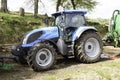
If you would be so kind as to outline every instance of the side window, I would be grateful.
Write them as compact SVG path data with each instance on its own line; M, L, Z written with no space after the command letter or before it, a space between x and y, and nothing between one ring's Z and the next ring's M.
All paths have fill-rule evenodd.
M60 17L59 15L56 19L55 23L56 25L61 27L65 25L64 18L64 16L62 14Z
M77 27L84 26L86 22L85 21L84 15L80 14L67 14L66 17L66 26L68 27L72 26L70 27Z
M80 15L75 15L72 19L71 21L75 27L83 26L85 23L84 16Z
M62 20L61 17L62 16L58 16L56 19L55 24L58 25L59 25L61 20Z

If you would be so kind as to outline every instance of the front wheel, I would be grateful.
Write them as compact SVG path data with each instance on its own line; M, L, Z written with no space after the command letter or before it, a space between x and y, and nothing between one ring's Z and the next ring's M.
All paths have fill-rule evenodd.
M75 48L75 56L77 59L78 60L81 62L94 62L98 61L102 52L102 41L99 35L95 32L88 31L88 32L83 33L81 37L76 41Z
M46 70L50 68L54 65L56 58L56 56L57 54L55 49L51 44L47 43L38 43L37 45L33 46L33 47L29 52L27 57L27 61L29 65L33 68L34 71L37 71Z

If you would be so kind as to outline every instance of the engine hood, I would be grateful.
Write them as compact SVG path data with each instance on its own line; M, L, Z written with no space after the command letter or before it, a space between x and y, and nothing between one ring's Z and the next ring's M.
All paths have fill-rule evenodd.
M31 36L31 39L35 40L29 44L35 44L38 40L45 39L46 40L47 39L51 39L57 37L59 37L58 30L59 29L55 26L53 27L48 27L36 29L29 32L25 35L23 40L23 44L28 44L28 40L29 40ZM38 35L34 35L35 34L36 34ZM33 37L35 36L35 38Z

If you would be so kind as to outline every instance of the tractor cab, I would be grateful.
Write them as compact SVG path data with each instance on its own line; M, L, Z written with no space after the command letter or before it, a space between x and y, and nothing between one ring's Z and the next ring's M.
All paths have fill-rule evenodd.
M67 41L71 41L71 38L74 31L75 33L75 30L81 26L85 26L86 24L85 18L84 15L88 12L86 11L82 11L78 10L80 11L74 10L72 11L70 10L71 11L67 10L69 11L58 12L51 15L55 17L54 25L55 25L59 28L60 36L64 37L64 40Z

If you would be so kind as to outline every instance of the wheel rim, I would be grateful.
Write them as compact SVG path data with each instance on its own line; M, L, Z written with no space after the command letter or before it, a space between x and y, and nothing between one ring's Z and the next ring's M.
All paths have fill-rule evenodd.
M46 66L50 64L52 60L52 54L50 50L45 48L43 48L39 50L36 55L36 61L38 65L42 66Z
M85 52L89 57L93 57L97 56L100 52L100 45L97 39L93 38L89 38L85 43Z

